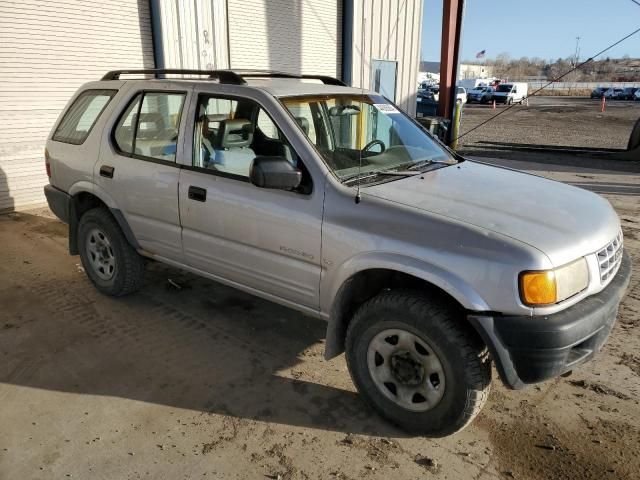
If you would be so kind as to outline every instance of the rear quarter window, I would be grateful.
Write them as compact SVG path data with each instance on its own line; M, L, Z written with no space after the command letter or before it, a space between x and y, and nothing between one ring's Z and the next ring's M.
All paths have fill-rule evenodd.
M81 144L85 141L98 118L113 97L117 92L117 90L87 90L81 93L65 113L52 138L55 141L77 145Z

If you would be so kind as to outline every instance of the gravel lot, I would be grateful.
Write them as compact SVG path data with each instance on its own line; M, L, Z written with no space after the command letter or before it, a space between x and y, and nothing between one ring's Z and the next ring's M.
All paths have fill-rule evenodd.
M78 258L67 255L65 226L43 210L0 216L0 306L0 479L89 478L93 479L158 478L387 479L637 479L640 466L640 271L637 267L610 341L598 357L566 378L559 378L521 392L508 391L496 381L485 410L471 426L456 436L440 439L411 438L380 420L355 394L342 356L329 362L322 360L324 324L273 304L161 265L150 265L144 290L128 298L114 299L97 294L81 270ZM595 190L609 198L622 219L626 247L640 266L640 169L630 172L502 160L505 164ZM180 291L168 285L168 278L182 287Z
M571 146L597 148L619 148L626 149L633 125L640 117L640 102L620 101L608 101L605 113L600 113L600 101L587 98L557 97L532 97L529 102L529 106L516 105L492 121L460 139L461 146L467 149L476 150L482 147L482 141L563 146ZM470 104L464 106L461 127L462 134L506 108L500 104L494 111L490 105Z

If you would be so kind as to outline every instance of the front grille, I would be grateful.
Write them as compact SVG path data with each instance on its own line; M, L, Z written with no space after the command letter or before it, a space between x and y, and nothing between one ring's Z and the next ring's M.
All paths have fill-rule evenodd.
M606 283L611 280L616 273L621 262L623 249L623 239L622 232L619 232L615 239L597 253L597 257L599 266L601 282Z

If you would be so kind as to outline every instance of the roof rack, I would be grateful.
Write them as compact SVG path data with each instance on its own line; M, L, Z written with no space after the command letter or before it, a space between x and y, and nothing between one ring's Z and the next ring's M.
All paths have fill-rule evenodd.
M279 71L272 70L246 69L234 69L233 72L243 77L252 78L280 78L303 79L310 79L319 80L323 83L329 85L346 86L346 84L340 80L333 77L322 75L317 75L295 74Z
M156 79L159 75L170 74L202 75L206 75L211 79L217 79L220 83L242 85L247 83L237 74L229 70L208 70L186 69L135 69L133 70L115 70L107 72L102 78L102 80L115 80L119 79L121 75L140 74L152 74Z
M318 80L325 84L329 85L346 86L344 82L333 77L322 75L300 75L278 71L268 70L236 69L232 70L208 70L186 69L141 69L137 70L116 70L107 72L102 78L102 80L116 80L120 78L120 75L139 74L152 74L157 79L159 75L172 74L199 75L206 75L211 79L215 79L224 84L244 85L247 83L244 78L280 78L303 79L311 79Z

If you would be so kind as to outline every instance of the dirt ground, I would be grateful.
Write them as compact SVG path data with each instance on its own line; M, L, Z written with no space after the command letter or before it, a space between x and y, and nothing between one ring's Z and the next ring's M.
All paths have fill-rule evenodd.
M599 100L579 97L532 97L529 102L529 106L516 105L489 123L466 135L463 135L482 122L505 109L505 105L499 105L494 111L490 105L468 104L463 109L461 125L461 146L472 150L488 146L486 142L496 145L504 143L535 144L578 147L626 149L633 126L640 117L640 102L624 101L608 101L605 112L601 113Z
M507 391L494 375L494 387L484 411L471 426L459 434L443 439L411 438L382 421L356 396L342 356L327 363L322 359L324 323L204 279L157 264L150 265L145 286L137 295L115 300L96 293L81 270L78 258L66 254L66 227L43 210L0 216L0 479L250 478L293 479L639 479L640 475L640 270L637 266L610 341L596 359L575 371L571 377L556 379L523 391ZM640 266L640 168L635 173L502 160L505 164L596 190L611 200L622 220L626 247ZM168 279L181 286L180 290L168 284Z

